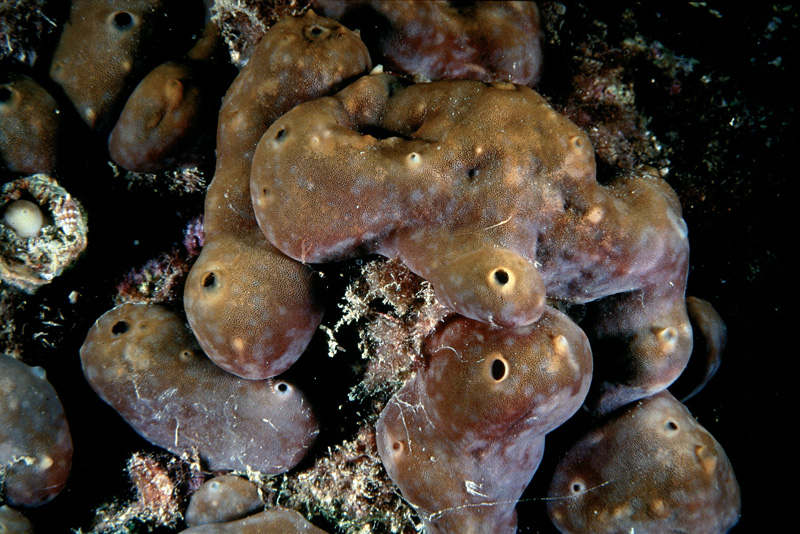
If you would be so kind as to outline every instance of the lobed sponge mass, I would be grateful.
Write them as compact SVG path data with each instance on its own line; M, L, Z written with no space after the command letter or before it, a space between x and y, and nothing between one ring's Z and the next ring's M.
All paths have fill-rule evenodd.
M313 5L340 22L309 11L279 20L258 42L222 101L216 135L217 166L205 200L205 244L186 281L184 303L191 332L180 315L158 306L127 304L111 310L95 323L80 351L85 375L94 390L148 440L178 455L195 449L211 469L282 473L298 464L314 441L319 427L303 393L280 377L304 352L322 317L321 299L311 265L379 254L403 264L432 285L443 312L430 321L406 368L412 375L385 406L375 427L376 446L386 470L432 534L486 531L512 533L516 528L515 505L543 456L545 435L572 415L586 399L599 421L600 440L614 436L672 453L650 429L616 430L610 418L618 411L662 403L665 389L682 371L692 350L691 319L709 340L706 380L713 374L724 339L721 321L710 308L685 297L688 256L687 231L676 194L653 168L627 170L605 185L596 182L594 153L586 133L556 111L533 89L541 69L539 14L535 4L518 2L407 2L391 6L383 2L316 0ZM127 168L151 172L195 163L194 131L208 131L217 107L207 64L218 57L219 31L211 17L194 49L165 63L153 39L185 4L154 0L75 0L49 71L89 127L106 132L123 109L109 140L110 157ZM319 531L295 513L276 508L241 520L238 511L222 510L226 525L192 525L188 532ZM5 237L35 237L42 227L35 208L14 195L5 195ZM19 105L20 96L36 93L24 76L0 87L0 112L30 125L33 114ZM670 509L687 516L686 505L662 486L648 506L663 527ZM616 520L636 508L627 494L611 492L592 508L615 507ZM709 441L694 450L706 474L726 465ZM79 220L77 207L62 217L49 203L55 229L70 237ZM735 521L736 504L708 502L722 531ZM569 527L566 512L553 505L552 519L563 531L593 531L598 525ZM702 473L678 469L674 477L697 489L707 480ZM585 306L580 325L554 307ZM388 71L410 75L417 83L442 78L462 78L418 84L371 66L379 57ZM615 449L601 468L617 476L621 456ZM571 479L570 506L582 501L581 483ZM0 147L6 166L25 149L9 149ZM360 24L371 50L344 24ZM734 496L733 474L718 483ZM245 515L260 505L250 490ZM588 453L578 444L576 454L584 464ZM435 26L434 44L423 37ZM563 468L571 476L582 467Z
M593 150L584 132L551 108L533 89L503 82L443 81L410 85L393 76L373 72L335 95L297 106L269 127L256 150L251 175L251 191L256 217L266 238L295 261L315 263L341 260L374 252L403 261L410 269L432 283L438 299L461 315L499 326L519 326L536 323L550 300L589 304L599 318L585 326L591 338L616 344L637 369L635 376L604 375L605 387L593 404L603 413L663 389L679 375L691 353L691 334L684 297L688 265L688 237L676 194L654 171L643 169L623 174L606 187L596 182ZM292 224L298 209L305 214L303 225Z

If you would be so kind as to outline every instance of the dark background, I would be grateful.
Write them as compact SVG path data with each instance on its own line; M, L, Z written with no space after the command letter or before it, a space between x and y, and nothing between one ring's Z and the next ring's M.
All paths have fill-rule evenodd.
M561 45L548 57L540 90L547 95L548 77L557 77L571 49L562 37L567 34L579 42L582 34L596 33L599 20L607 27L606 41L611 47L639 32L647 41L658 41L677 55L698 60L691 75L679 76L681 91L674 95L649 65L633 70L637 107L651 119L650 128L669 151L670 173L666 178L681 198L691 246L691 263L687 293L711 301L728 326L728 342L720 370L706 388L685 404L697 419L722 444L731 461L742 491L742 520L731 532L740 533L786 531L784 520L789 517L787 475L796 468L790 452L787 433L793 419L792 370L796 352L788 314L795 290L790 278L790 247L796 246L796 229L787 186L796 174L790 166L791 144L797 138L791 73L796 71L797 10L789 3L769 3L691 2L566 2ZM555 458L547 455L526 495L532 499L529 512L520 504L521 532L555 532L539 514L536 500L545 494ZM574 419L548 437L548 450L560 449L562 442L570 443L582 422Z

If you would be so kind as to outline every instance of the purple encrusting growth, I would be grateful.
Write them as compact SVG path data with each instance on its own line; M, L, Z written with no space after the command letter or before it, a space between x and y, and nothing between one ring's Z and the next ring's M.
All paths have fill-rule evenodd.
M71 468L73 446L63 408L55 390L44 376L44 371L38 367L31 367L5 354L0 355L0 497L12 506L38 506L51 500L64 488Z
M690 354L693 340L684 298L689 250L686 227L676 195L654 169L642 169L621 175L609 185L598 185L592 148L585 133L555 111L532 89L507 83L444 81L410 85L386 74L370 74L335 95L298 106L271 125L256 150L251 178L253 204L259 225L270 242L295 260L313 263L342 260L372 252L399 259L434 286L438 300L464 316L500 326L533 325L546 308L546 299L589 304L589 312L596 317L584 326L590 338L602 344L622 364L603 373L595 409L603 413L664 389L682 372ZM298 211L305 214L302 225L293 224Z
M249 61L236 78L224 98L220 112L217 136L217 168L206 197L204 221L205 245L187 279L184 300L188 320L201 346L220 367L245 378L260 379L278 375L294 363L304 351L321 320L322 312L313 288L310 268L285 256L266 241L257 226L250 201L249 178L253 153L263 133L274 120L299 103L330 93L370 68L369 54L358 36L337 22L316 15L310 10L301 17L286 17L273 26L255 48Z
M376 428L379 453L389 475L423 519L428 533L485 532L512 534L516 531L515 505L539 465L544 450L544 435L564 422L578 410L586 397L592 374L591 352L585 335L567 316L548 308L534 325L500 328L465 318L456 318L444 324L425 344L423 368L394 396L383 411Z
M85 376L98 395L120 413L133 428L149 441L178 455L196 450L212 469L243 470L250 468L269 474L282 473L294 467L312 446L318 432L316 419L305 396L286 381L250 381L238 378L220 369L206 358L180 316L160 306L152 305L125 304L112 309L96 321L80 351Z
M726 532L738 522L741 505L739 488L730 463L721 446L669 392L665 391L633 404L614 414L579 440L566 454L557 468L548 495L548 512L556 527L564 534L594 534L690 532L694 534L717 534Z

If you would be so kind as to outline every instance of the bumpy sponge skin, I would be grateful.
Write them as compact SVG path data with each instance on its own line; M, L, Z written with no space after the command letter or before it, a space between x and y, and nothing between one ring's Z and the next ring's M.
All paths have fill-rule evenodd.
M109 136L109 154L114 161L127 170L137 172L162 172L199 163L212 144L220 100L229 82L222 59L222 40L219 28L208 13L204 31L190 51L180 60L162 63L141 80L125 104L121 114Z
M539 12L535 3L528 1L455 1L447 0L400 2L387 2L383 0L314 0L311 6L321 14L338 20L349 27L362 30L362 37L375 55L375 62L382 64L389 70L410 75L419 80L468 79L487 81L502 80L532 86L539 80L542 64L542 34Z
M10 504L16 506L38 506L51 500L64 488L71 469L73 446L63 408L54 388L45 378L41 368L33 368L5 354L0 354L0 488L3 498Z
M254 515L239 520L222 523L196 526L182 531L182 534L326 534L326 532L314 526L295 510L279 507L275 507Z
M29 174L54 172L58 157L57 145L61 129L61 117L57 102L47 90L34 80L26 76L13 73L0 73L0 168L4 167L12 172Z
M504 82L444 81L410 86L386 74L369 74L334 96L300 105L273 123L255 151L250 187L257 220L267 239L287 255L303 262L335 261L371 252L398 258L434 285L439 299L461 315L505 327L532 324L542 315L548 299L579 303L597 301L595 318L586 327L591 337L611 346L625 360L604 379L597 405L605 412L662 389L677 377L691 353L691 331L683 300L688 266L687 232L677 197L655 171L631 171L605 186L596 182L593 150L584 132L553 110L534 90ZM298 212L304 214L303 225L292 224Z
M51 64L50 77L59 84L86 124L93 129L103 129L111 126L133 85L145 74L158 63L159 44L155 36L170 36L163 7L169 3L162 0L76 0L71 3L70 17L65 24ZM172 3L185 8L186 1Z
M187 278L184 300L188 320L203 349L222 368L245 378L260 379L280 374L300 357L320 322L323 313L315 297L309 268L285 256L266 241L257 226L250 201L249 178L253 153L262 135L274 120L299 103L333 92L349 80L370 69L368 52L358 36L338 23L308 11L303 17L286 17L272 27L255 49L247 65L234 80L223 101L217 133L217 168L206 197L204 223L206 244Z
M581 329L562 313L549 308L535 325L501 328L465 318L454 318L443 325L425 344L423 367L387 404L376 427L378 450L389 475L402 491L404 498L414 505L430 533L485 532L512 534L516 531L515 505L537 468L542 457L545 434L571 417L584 401L592 376L591 353L587 339Z
M91 329L80 351L84 373L92 388L110 405L145 439L176 454L195 451L206 461L211 469L244 470L250 468L273 474L285 472L295 466L304 456L316 438L318 427L306 396L286 381L249 381L234 376L220 369L205 357L179 315L160 306L139 304L124 304L111 310L98 319Z
M729 461L719 443L696 421L685 407L666 391L631 405L612 416L582 438L569 450L557 468L548 495L548 512L555 525L562 533L677 532L690 532L700 534L716 534L727 532L738 520L740 509L740 492Z

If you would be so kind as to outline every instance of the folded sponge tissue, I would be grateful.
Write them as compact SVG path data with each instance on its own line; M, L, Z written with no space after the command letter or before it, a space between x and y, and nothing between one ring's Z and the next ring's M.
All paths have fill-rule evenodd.
M20 238L28 238L38 235L44 225L45 220L42 211L38 205L31 201L22 199L12 202L7 206L3 216L4 223L11 228Z

